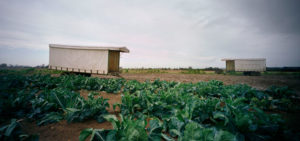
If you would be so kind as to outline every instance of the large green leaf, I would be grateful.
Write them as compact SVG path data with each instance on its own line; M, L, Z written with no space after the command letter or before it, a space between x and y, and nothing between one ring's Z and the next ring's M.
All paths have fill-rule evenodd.
M202 127L203 129L203 127L197 123L193 122L189 122L191 123L188 123L185 127L183 138L184 141L189 141L187 140L194 141L203 139L204 134L203 133Z
M214 141L237 141L237 140L236 136L231 133L227 131L219 130L221 131L216 132L214 139Z
M88 128L83 130L82 130L79 137L79 141L85 141L93 132L93 128Z
M17 123L16 119L12 119L10 123L7 127L4 134L6 136L11 136L14 129L18 126L18 121Z

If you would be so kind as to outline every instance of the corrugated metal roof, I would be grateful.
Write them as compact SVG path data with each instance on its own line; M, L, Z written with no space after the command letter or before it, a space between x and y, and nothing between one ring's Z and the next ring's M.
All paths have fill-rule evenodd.
M49 44L49 47L54 48L61 48L74 49L89 50L107 50L118 51L122 52L129 53L129 48L128 50L125 46L123 47L111 47L95 46L83 46L73 45L69 45L53 44Z
M264 61L267 59L263 58L225 58L221 60L224 61L231 61L232 59L232 61L236 60L240 60L251 61Z

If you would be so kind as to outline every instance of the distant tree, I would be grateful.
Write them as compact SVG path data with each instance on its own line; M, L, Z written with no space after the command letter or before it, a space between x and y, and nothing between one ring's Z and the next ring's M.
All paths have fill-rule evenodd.
M7 66L7 64L6 63L2 63L1 65L0 63L0 68L6 68Z

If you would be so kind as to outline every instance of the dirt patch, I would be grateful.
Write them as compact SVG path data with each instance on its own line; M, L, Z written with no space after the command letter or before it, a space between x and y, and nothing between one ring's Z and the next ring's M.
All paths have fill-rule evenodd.
M120 111L119 107L117 107L115 112L113 109L113 105L116 103L121 103L121 95L119 92L118 94L108 93L101 91L94 91L100 95L97 95L94 97L101 96L106 99L108 99L109 107L108 109L107 107L108 112L111 113L116 114L120 112ZM87 98L89 93L92 91L82 90L81 90L79 91L81 96L85 98Z
M41 141L75 141L79 140L79 136L81 131L87 128L106 129L111 129L113 128L110 122L99 123L95 120L88 120L83 122L77 123L66 123L68 122L64 120L57 123L47 125L43 126L38 126L33 122L29 122L25 121L21 123L23 130L24 131L29 134L38 134Z

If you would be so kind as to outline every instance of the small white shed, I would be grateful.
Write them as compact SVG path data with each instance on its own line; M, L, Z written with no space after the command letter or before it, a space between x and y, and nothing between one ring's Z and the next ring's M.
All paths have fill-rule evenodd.
M264 58L251 58L247 59L223 59L221 60L226 62L226 71L232 71L249 72L261 72L266 71L266 59Z
M89 46L81 46L67 45L49 44L49 69L62 70L73 72L88 73L102 74L115 73L119 72L120 56L120 52L129 53L129 50L125 47L111 47Z

